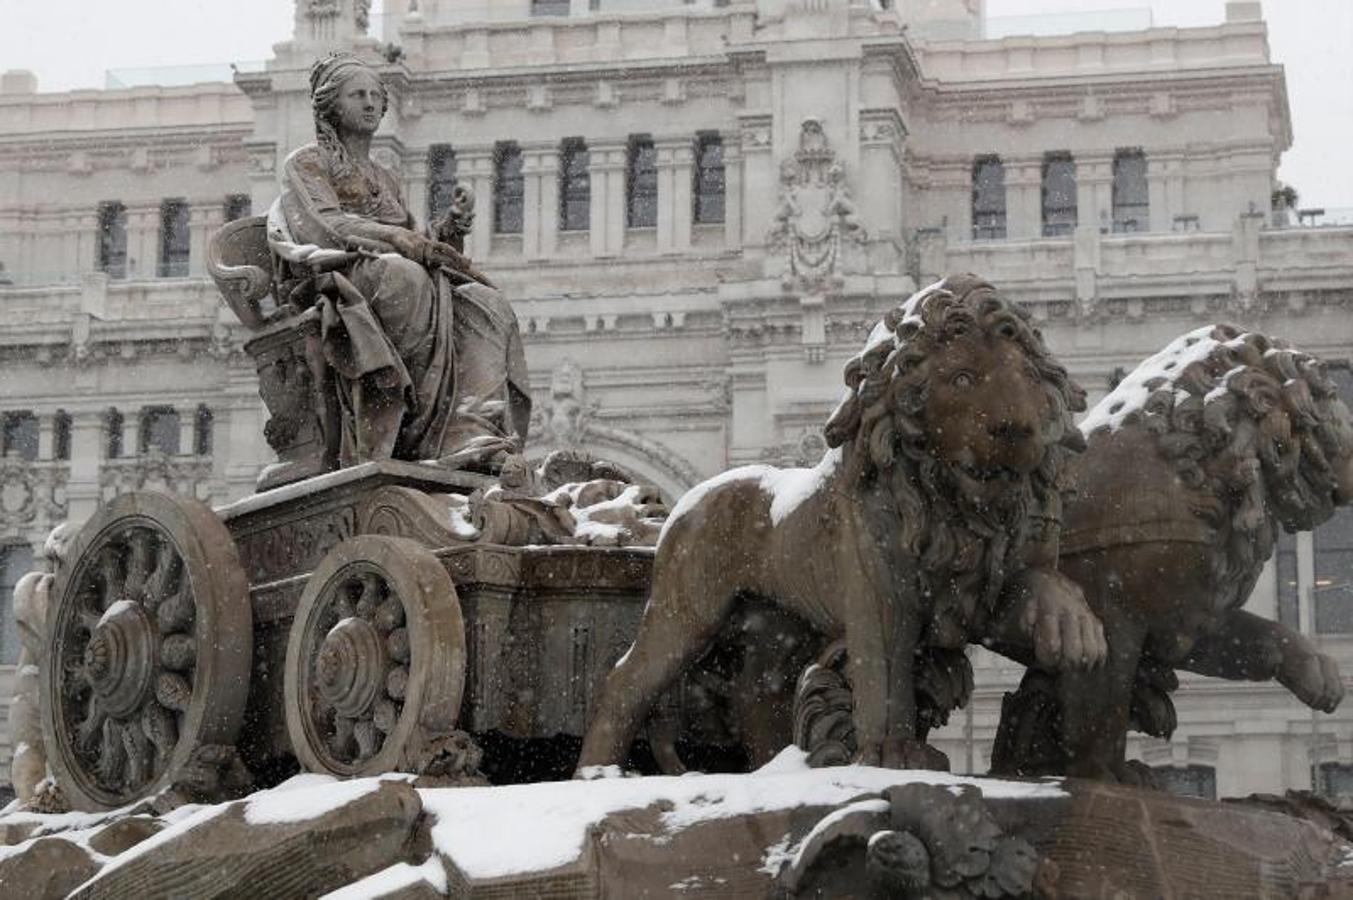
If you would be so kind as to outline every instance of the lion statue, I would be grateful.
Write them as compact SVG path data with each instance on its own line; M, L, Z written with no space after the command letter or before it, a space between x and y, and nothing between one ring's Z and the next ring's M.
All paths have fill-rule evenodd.
M994 773L1059 774L1137 782L1150 779L1143 768L1123 760L1128 729L1168 738L1177 723L1169 693L1178 686L1175 669L1235 680L1277 680L1313 709L1333 712L1343 696L1337 665L1299 632L1241 610L1274 548L1279 526L1290 532L1313 529L1331 516L1336 506L1353 501L1353 432L1349 412L1318 360L1261 334L1219 324L1189 332L1143 363L1091 411L1081 426L1089 449L1069 463L1060 568L1082 586L1110 641L1107 665L1069 680L1031 670L1017 692L1006 697L993 756Z
M853 694L857 762L904 767L934 758L918 737L913 660L926 646L961 648L970 640L991 635L1051 668L1096 666L1106 653L1103 633L1076 586L1055 571L1060 472L1066 456L1084 446L1071 414L1084 408L1084 395L1049 353L1024 312L975 275L952 276L915 294L876 325L865 348L844 369L848 392L824 428L829 448L815 468L741 467L708 480L683 496L664 525L657 549L650 596L634 644L608 675L584 740L579 768L620 763L655 700L700 656L743 604L766 604L804 622L825 641L844 639Z

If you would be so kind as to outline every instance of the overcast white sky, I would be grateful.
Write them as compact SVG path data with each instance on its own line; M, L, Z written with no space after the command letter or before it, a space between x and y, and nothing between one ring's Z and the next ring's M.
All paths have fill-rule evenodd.
M42 91L103 86L107 69L263 60L271 56L271 45L290 36L293 0L0 0L0 69L29 68L38 74ZM1295 134L1295 146L1285 155L1280 175L1300 191L1302 206L1353 207L1353 166L1348 159L1353 140L1353 0L1263 0L1264 13L1269 25L1273 59L1286 67ZM1150 7L1157 26L1216 24L1224 19L1225 0L987 0L990 17Z

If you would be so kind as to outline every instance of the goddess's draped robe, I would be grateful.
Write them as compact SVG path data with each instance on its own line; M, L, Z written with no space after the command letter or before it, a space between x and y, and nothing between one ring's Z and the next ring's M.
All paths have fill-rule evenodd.
M474 445L507 447L510 437L525 441L530 408L525 362L515 313L497 290L475 283L456 287L443 269L431 269L392 252L358 260L341 272L351 286L340 284L339 298L322 301L321 322L324 357L335 372L342 415L341 465L383 458L411 460L441 459ZM270 223L270 238L345 250L349 238L383 241L393 227L413 230L416 222L406 207L395 175L373 161L341 164L314 143L295 150L285 161L279 208L286 234L276 236Z

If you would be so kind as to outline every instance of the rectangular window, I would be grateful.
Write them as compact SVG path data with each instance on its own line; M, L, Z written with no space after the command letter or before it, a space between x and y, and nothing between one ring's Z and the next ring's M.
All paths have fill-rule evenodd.
M531 0L530 13L532 17L567 17L569 13L571 0Z
M1047 237L1071 235L1077 224L1076 172L1075 163L1069 153L1050 153L1045 157L1042 174L1042 234Z
M1316 793L1338 806L1345 808L1353 803L1353 765L1335 762L1327 762L1313 767L1312 782Z
M109 201L100 204L98 212L98 270L117 280L127 276L127 213L124 205L116 201Z
M226 196L224 204L224 221L229 222L248 217L252 214L252 203L249 194L231 194Z
M184 199L166 199L161 205L160 250L158 273L159 277L185 277L188 273L190 239L189 234L189 207Z
M139 449L142 454L153 448L166 455L175 455L179 453L180 442L179 415L172 407L145 407L141 413L139 440Z
M1196 797L1211 800L1216 800L1216 775L1214 767L1202 765L1190 765L1186 766L1161 766L1153 767L1152 771L1164 789L1176 795Z
M706 133L697 136L694 194L694 221L698 224L716 224L725 222L726 175L725 171L722 140L718 134Z
M4 598L0 621L0 664L12 665L18 662L21 640L15 618L14 605L10 600L15 586L23 576L34 569L34 555L30 546L26 544L10 544L0 548L0 597Z
M1298 599L1299 595L1296 535L1282 531L1279 535L1275 560L1275 570L1277 585L1277 596L1278 618L1281 623L1295 629L1299 626Z
M3 442L3 456L14 457L30 461L38 459L39 441L38 418L31 412L27 411L5 412L2 420Z
M213 448L213 434L214 416L209 408L204 404L198 406L195 416L194 431L194 453L199 456L211 456Z
M1006 215L1006 195L1003 163L998 156L981 156L974 161L972 177L972 220L973 238L977 240L997 240L1007 238Z
M1149 195L1147 179L1147 160L1141 149L1126 149L1117 151L1113 164L1112 201L1113 231L1117 233L1146 231L1149 227Z
M59 410L54 414L53 423L53 458L59 460L71 460L71 439L72 419L69 413L63 410Z
M568 138L561 144L559 179L559 226L562 231L588 230L590 223L590 193L589 152L582 138Z
M626 214L627 228L657 227L657 186L656 151L652 138L644 134L630 137L626 173Z
M122 457L124 452L123 439L124 417L116 408L109 408L105 415L105 440L106 458L111 459Z
M1353 634L1353 508L1345 507L1336 511L1330 519L1314 530L1314 584L1312 593L1315 631L1322 634ZM1353 370L1342 366L1329 368L1329 374L1345 404L1353 405Z
M523 158L518 144L508 142L498 144L495 149L494 204L494 232L501 234L520 234L523 229L523 190L524 186L522 170Z
M455 152L450 144L437 144L430 146L428 156L427 217L428 223L434 223L446 216L451 206L453 191L456 184L457 162Z

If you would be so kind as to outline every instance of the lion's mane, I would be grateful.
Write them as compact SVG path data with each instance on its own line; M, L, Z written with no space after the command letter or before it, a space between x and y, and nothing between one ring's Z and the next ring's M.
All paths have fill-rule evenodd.
M1071 414L1085 409L1084 393L1052 357L1026 311L1001 297L992 285L973 275L956 275L921 290L886 315L863 350L845 366L846 395L829 420L824 431L831 447L844 447L845 462L857 484L881 479L890 491L900 518L899 549L919 563L923 589L965 598L980 598L990 605L1033 528L1055 527L1060 514L1059 480L1065 456L1084 446ZM982 504L971 499L981 494L973 476L953 461L936 458L928 442L922 418L935 364L950 341L975 329L1009 338L1020 345L1048 399L1042 431L1046 449L1043 460L1030 477L1013 479L995 501Z
M1182 484L1221 500L1221 508L1212 523L1220 534L1212 569L1220 592L1236 604L1244 601L1261 567L1273 551L1279 525L1289 531L1309 530L1332 516L1336 464L1353 455L1353 431L1348 410L1320 360L1299 351L1279 339L1221 324L1189 332L1133 373L1091 413L1086 429L1091 432L1112 426L1095 415L1101 410L1120 418L1119 427L1141 426L1156 435L1161 454L1174 465ZM1271 440L1257 424L1277 405L1291 422L1291 440ZM1172 351L1190 360L1168 372L1156 360L1169 358Z

